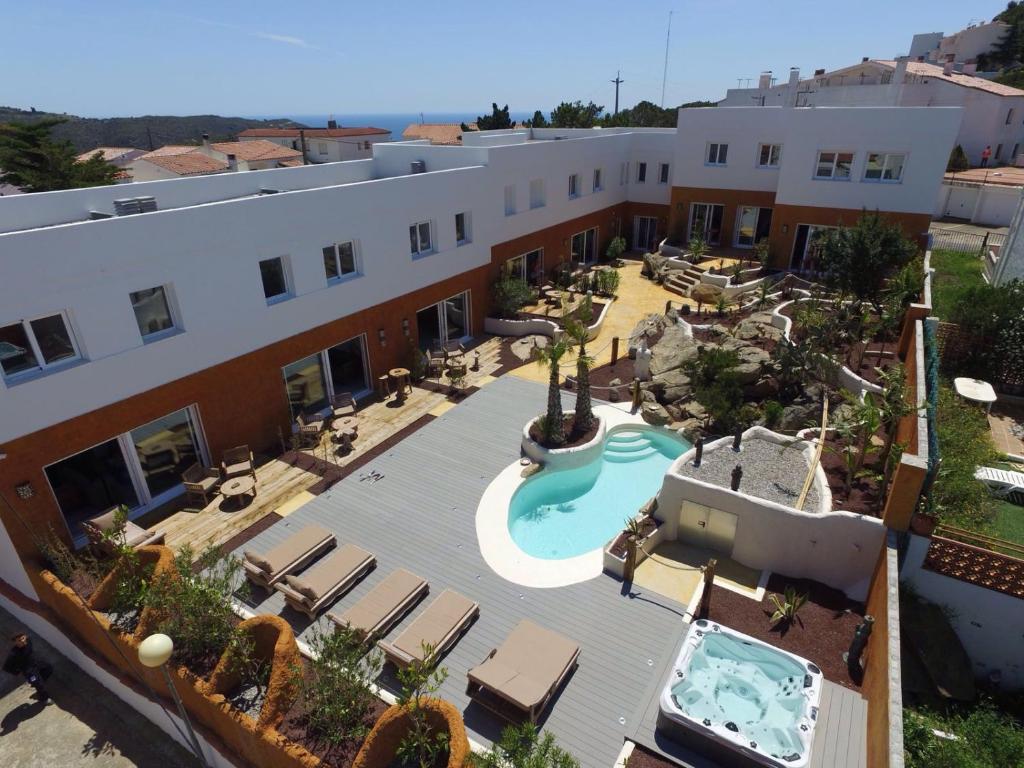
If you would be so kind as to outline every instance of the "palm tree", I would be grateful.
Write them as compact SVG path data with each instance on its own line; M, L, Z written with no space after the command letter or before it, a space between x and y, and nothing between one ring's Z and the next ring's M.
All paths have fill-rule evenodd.
M569 344L563 337L552 341L544 347L538 349L537 356L537 364L549 367L549 383L547 409L545 419L542 427L545 439L550 445L558 446L565 442L561 396L559 384L559 365L561 358L571 349Z
M574 314L566 319L566 333L578 348L576 363L578 393L577 394L573 428L576 434L585 434L593 426L592 400L589 379L589 372L594 362L593 358L587 355L585 347L589 330L588 326L591 315L591 298L587 296Z

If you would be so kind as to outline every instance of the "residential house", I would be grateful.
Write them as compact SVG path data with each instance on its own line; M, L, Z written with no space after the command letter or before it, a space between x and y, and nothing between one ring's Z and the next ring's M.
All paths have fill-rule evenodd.
M328 122L328 128L290 129L268 128L248 128L237 135L241 142L259 140L269 141L304 153L305 159L310 163L325 163L367 158L372 156L373 144L391 141L391 132L385 129L372 127L341 127L333 120Z
M421 123L411 123L402 133L402 140L427 140L436 145L457 145L462 143L462 125L458 123ZM472 130L477 130L476 123L472 123L467 126Z
M220 142L210 142L207 136L204 136L202 145L196 150L218 161L226 163L232 170L243 171L262 170L280 167L292 167L303 164L301 152L268 140L259 140Z
M192 145L167 145L151 152L146 153L134 159L131 164L131 173L134 181L141 182L190 176L224 173L230 170L228 162L199 151L199 147Z

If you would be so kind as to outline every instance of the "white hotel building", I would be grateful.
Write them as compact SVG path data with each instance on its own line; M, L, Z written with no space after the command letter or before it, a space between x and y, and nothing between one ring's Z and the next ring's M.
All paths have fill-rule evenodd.
M466 135L465 146L432 146L426 143L374 143L372 158L354 161L0 198L0 454L0 491L18 513L1 504L0 575L16 585L17 558L34 559L35 547L20 519L76 537L82 520L120 502L139 514L181 492L180 472L194 461L216 462L224 449L247 442L255 450L275 448L297 409L322 408L333 391L368 393L377 376L409 361L410 349L481 334L492 282L509 260L528 277L573 257L590 262L620 233L637 249L653 248L668 232L702 226L707 238L724 247L748 247L760 236L771 239L774 266L802 268L810 229L851 223L863 209L879 210L900 223L911 237L923 236L961 116L958 108L714 109L681 110L678 129L522 130ZM141 213L115 215L115 200L144 197Z

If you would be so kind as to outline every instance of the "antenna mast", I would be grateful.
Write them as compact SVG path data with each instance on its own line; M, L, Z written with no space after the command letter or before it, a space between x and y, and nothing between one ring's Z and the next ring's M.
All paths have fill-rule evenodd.
M670 10L669 15L668 26L666 38L666 44L663 74L663 80L660 106L664 109L665 92L667 73L667 69L669 54L669 48L671 29L671 24L673 11Z
M614 114L617 115L619 111L619 85L626 81L621 79L620 72L617 71L617 75L615 79L611 81L615 86L615 99Z

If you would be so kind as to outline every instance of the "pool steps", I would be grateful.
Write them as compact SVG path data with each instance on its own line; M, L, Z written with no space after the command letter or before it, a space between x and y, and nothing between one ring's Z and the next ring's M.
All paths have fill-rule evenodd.
M647 436L640 432L634 431L619 431L608 436L604 448L604 460L619 463L627 463L636 461L658 453L658 450Z

